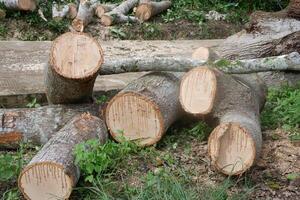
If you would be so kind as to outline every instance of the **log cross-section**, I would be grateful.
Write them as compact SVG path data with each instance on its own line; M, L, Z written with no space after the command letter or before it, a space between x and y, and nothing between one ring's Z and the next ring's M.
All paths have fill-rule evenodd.
M158 2L147 0L140 0L140 2L136 10L135 16L141 21L147 21L152 17L168 9L171 5L171 1L165 0L167 1L162 1Z
M19 188L23 194L27 199L34 200L63 199L68 199L71 193L72 189L76 184L79 178L79 169L75 164L73 151L76 145L90 139L98 139L103 144L108 138L106 126L102 120L87 113L83 113L85 114L77 115L72 119L50 140L44 146L22 171L18 179Z
M53 42L50 54L50 61L48 66L46 67L45 80L46 93L48 102L54 104L91 102L94 83L103 62L103 52L98 42L86 34L75 32L70 32L62 35Z

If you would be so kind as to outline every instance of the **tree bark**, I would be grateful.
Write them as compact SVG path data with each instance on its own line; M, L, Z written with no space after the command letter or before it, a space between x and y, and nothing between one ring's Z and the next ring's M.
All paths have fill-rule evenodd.
M110 26L114 24L130 22L135 22L139 21L134 17L128 16L126 16L131 9L132 9L138 4L139 0L127 0L125 1L124 1L118 6L111 11L105 14L101 17L101 24L105 25L106 26Z
M72 22L72 26L74 29L75 30L79 32L83 32L85 27L86 26L92 21L95 10L94 12L94 8L95 9L92 3L88 0L80 0L80 2L77 15L75 19Z
M295 51L300 53L300 23L299 19L300 13L300 6L299 0L292 0L287 8L281 11L273 13L261 12L262 11L255 12L251 15L249 23L244 30L227 38L216 50L218 52L219 56L228 59L247 59L274 56L291 53Z
M162 1L158 2L147 0L143 0L145 1L140 1L140 2L136 10L135 16L141 21L147 21L152 17L159 14L168 9L171 5L171 1L165 0L167 1Z
M208 143L208 149L212 162L216 169L227 175L237 175L242 173L251 167L258 156L260 152L262 141L261 131L259 119L259 114L265 102L266 90L264 83L255 75L232 76L211 68L200 67L192 70L185 75L182 79L180 89L180 101L183 108L186 112L192 114L197 117L203 117L210 124L216 127L210 135Z
M68 199L71 193L72 189L76 184L80 175L79 168L75 165L73 151L76 145L85 141L92 139L99 139L102 144L105 143L108 137L106 127L104 122L88 113L83 113L85 114L77 115L70 121L50 140L45 145L22 171L19 177L18 183L20 191L22 192L26 199L36 200L53 199L51 198L60 199Z
M30 11L28 10L32 11L36 9L36 1L34 0L0 0L0 3L3 3L8 9L12 9L19 10Z
M47 106L36 108L3 109L0 109L0 149L14 149L18 148L21 142L29 142L35 145L42 145L46 143L49 139L71 119L77 114L85 112L89 112L94 115L99 116L99 105L93 104L83 104L81 105L57 105Z
M160 140L168 128L175 120L179 118L181 114L181 110L178 97L179 87L179 82L181 74L176 75L170 73L162 72L160 73L150 73L132 82L124 89L120 92L108 103L105 116L107 125L113 138L120 142L124 139L134 141L143 146L148 146L154 144Z
M85 34L76 32L70 32L62 35L53 42L50 54L50 61L45 70L45 82L47 99L50 104L63 104L91 102L94 83L103 61L103 52L98 42L94 39Z
M118 4L98 4L100 5L96 5L95 8L95 14L98 18L102 19L100 18L106 13L111 11L118 6L116 5Z

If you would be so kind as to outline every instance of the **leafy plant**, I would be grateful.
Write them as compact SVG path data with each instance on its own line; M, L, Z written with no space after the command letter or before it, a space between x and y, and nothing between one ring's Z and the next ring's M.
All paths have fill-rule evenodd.
M33 99L32 100L32 101L26 105L26 107L31 108L37 108L41 106L38 102L37 104L37 99L35 98Z
M19 200L20 198L20 194L18 188L13 188L11 189L10 189L4 192L2 196L1 200Z
M102 104L108 101L109 98L105 95L102 95L96 98L96 103L98 104Z
M4 25L0 24L0 36L4 37L7 33L8 31L6 27Z
M193 128L187 130L187 133L195 137L201 141L206 140L209 134L212 130L207 124L201 121L197 123L192 127Z
M126 34L123 30L122 28L110 28L110 32L114 38L122 39L126 38Z

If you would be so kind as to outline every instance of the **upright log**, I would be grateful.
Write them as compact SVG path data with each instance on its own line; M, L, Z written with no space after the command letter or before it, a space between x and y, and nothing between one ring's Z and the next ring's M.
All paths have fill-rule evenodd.
M0 109L0 149L14 149L18 147L20 142L29 142L36 145L42 145L49 141L49 139L71 119L77 114L85 112L89 112L97 116L99 115L99 105L93 104L84 104L80 105L54 105L35 108L4 109Z
M108 139L107 130L103 121L98 118L86 113L76 116L70 121L42 148L20 174L18 182L20 191L22 192L26 199L37 200L60 199L68 199L71 193L72 189L76 184L80 176L78 167L75 165L73 153L74 147L78 144L90 139L94 139L98 138L102 144Z
M94 9L95 9L92 2L88 0L80 0L80 2L77 15L75 19L72 22L72 26L75 30L79 32L83 32L86 25L90 23L92 21L94 13Z
M265 86L256 75L232 76L221 72L215 69L206 67L200 67L192 70L183 77L180 88L180 101L182 106L185 111L199 117L204 117L209 124L217 125L209 137L208 146L209 154L212 160L212 164L221 172L228 175L237 175L242 173L251 167L258 156L260 152L262 141L261 131L259 119L259 114L264 104L266 90Z
M86 34L74 32L70 32L62 35L53 42L50 54L50 60L49 64L46 68L45 81L47 100L52 104L67 104L74 103L91 102L94 83L103 61L103 52L98 42Z
M179 76L170 73L162 72L160 73L150 73L132 82L124 89L119 93L108 103L105 116L107 125L113 138L118 141L122 141L123 138L137 142L140 146L146 146L154 144L159 141L169 127L181 114L181 110L178 97L179 93Z
M0 0L0 3L3 3L8 9L12 9L19 10L30 11L28 10L32 11L36 9L36 0Z
M171 1L166 0L164 1L157 2L148 0L140 0L140 2L136 10L135 16L141 21L147 21L152 17L159 14L168 9L171 5Z

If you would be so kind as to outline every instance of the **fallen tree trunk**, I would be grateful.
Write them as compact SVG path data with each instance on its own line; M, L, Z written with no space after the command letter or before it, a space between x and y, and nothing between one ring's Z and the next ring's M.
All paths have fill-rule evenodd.
M216 50L220 57L228 59L247 59L281 55L290 53L295 51L300 52L300 22L299 18L300 14L300 5L299 0L291 0L287 8L279 12L272 13L262 12L261 11L255 12L251 15L249 24L247 25L246 29L227 38Z
M124 1L118 6L111 11L105 14L101 17L101 24L105 25L106 26L110 26L114 24L130 22L137 22L138 20L134 17L130 16L126 16L131 9L132 9L138 4L139 0L127 0L125 1Z
M171 1L165 0L167 1L162 1L158 2L147 0L140 0L140 2L136 10L135 16L141 21L147 21L152 17L159 14L168 9L171 5Z
M242 173L251 167L259 155L262 143L262 139L259 118L259 114L265 102L266 90L265 86L256 75L246 76L242 77L227 75L215 69L204 67L196 68L187 73L182 79L179 96L181 105L185 111L198 117L204 117L207 122L217 126L210 135L208 143L208 149L212 162L216 169L227 175L237 175Z
M93 3L88 0L80 0L80 2L77 15L75 19L72 22L72 26L74 29L75 30L79 32L83 32L85 27L86 26L92 21L94 13L94 8Z
M90 112L94 115L99 116L99 106L95 104L85 104L81 105L57 105L47 106L36 108L3 109L0 109L0 149L14 149L18 148L21 142L29 142L35 145L42 145L46 143L51 137L71 119L76 115L80 113L86 112Z
M124 89L120 92L108 103L105 116L107 125L113 138L121 143L124 139L134 141L142 146L146 146L154 144L160 140L170 125L181 116L181 110L178 97L179 87L179 78L173 74L164 72L159 73L150 73L132 82Z
M32 11L36 9L36 1L34 0L0 0L0 3L3 3L8 9L12 9L19 10L30 11L28 10Z
M77 7L74 3L70 3L66 5L61 6L56 3L53 3L52 10L52 18L56 20L60 20L66 17L70 19L74 19L77 15Z
M98 4L100 5L96 5L95 8L95 14L98 18L102 19L100 18L106 13L111 11L118 6L116 5L118 4Z
M85 34L76 32L70 32L62 35L53 42L50 54L50 61L45 70L45 83L47 99L50 104L63 104L91 102L94 83L103 60L103 52L98 42L94 39Z
M76 184L80 175L78 167L75 165L73 151L76 145L85 141L92 139L99 139L102 144L105 143L108 137L107 130L103 121L96 117L95 117L88 113L84 113L76 116L70 121L50 140L45 145L22 171L19 177L18 183L20 191L22 192L26 199L38 200L43 199L68 199L72 191L72 189Z

